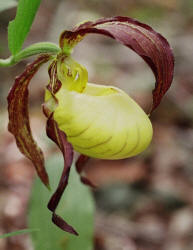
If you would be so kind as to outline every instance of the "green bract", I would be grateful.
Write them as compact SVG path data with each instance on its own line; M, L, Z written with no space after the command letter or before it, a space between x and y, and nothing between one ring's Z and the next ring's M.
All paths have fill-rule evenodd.
M53 119L57 122L59 129L65 132L67 139L72 145L75 150L85 155L96 158L107 159L121 159L136 155L146 149L150 142L152 137L152 126L148 117L136 102L124 92L117 88L111 86L99 85L91 83L87 83L87 72L85 68L70 58L58 60L57 67L57 76L62 85L58 92L54 96L46 94L47 107L50 107L49 103L54 102L54 98L56 98L57 102L56 106L53 106Z

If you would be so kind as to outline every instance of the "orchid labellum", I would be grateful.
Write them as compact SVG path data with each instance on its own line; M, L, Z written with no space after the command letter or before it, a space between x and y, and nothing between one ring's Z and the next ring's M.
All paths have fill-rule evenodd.
M114 17L110 18L99 19L95 22L86 22L82 24L70 31L65 31L61 34L60 41L60 45L61 51L54 57L48 54L42 54L32 63L26 67L24 73L17 77L8 97L9 125L9 131L15 136L18 147L23 154L32 161L40 178L45 185L49 187L49 179L44 164L43 154L41 150L37 145L32 136L29 123L28 104L28 86L31 79L42 64L51 61L48 72L50 79L45 91L45 102L43 105L43 111L47 118L47 134L58 146L62 152L64 157L64 169L57 189L49 201L48 207L53 213L52 219L55 224L65 231L75 234L78 233L59 216L55 212L61 197L68 183L68 179L73 159L73 149L81 154L76 164L77 170L81 175L85 161L90 157L104 159L124 159L138 154L145 150L151 142L152 136L152 126L149 117L136 102L123 91L115 87L88 83L88 74L86 69L77 62L72 59L71 54L72 50L84 37L90 33L101 34L112 38L131 49L141 56L153 71L156 80L155 87L153 91L153 100L151 112L160 104L162 98L170 87L173 77L174 61L172 51L166 39L147 25L127 17ZM80 180L89 185L93 185L89 180L82 176Z

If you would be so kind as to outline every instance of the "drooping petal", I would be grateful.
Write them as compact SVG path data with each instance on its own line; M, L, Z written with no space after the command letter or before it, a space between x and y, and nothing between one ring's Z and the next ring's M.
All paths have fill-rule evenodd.
M47 62L50 58L50 55L45 54L40 56L32 63L28 65L23 73L18 77L16 77L15 82L9 93L8 98L8 103L9 123L8 128L11 133L15 136L16 142L19 149L27 158L31 160L35 167L39 177L46 186L49 187L49 181L48 176L46 170L44 166L44 159L43 154L41 150L37 145L32 135L29 121L28 102L28 86L31 80L34 75L38 70L42 64Z
M73 159L73 149L71 145L66 138L66 134L58 128L57 122L53 118L53 113L58 103L57 97L56 99L55 94L61 87L61 83L57 76L57 62L55 59L50 66L48 72L49 73L50 81L47 87L45 98L46 103L43 104L43 111L45 115L48 119L46 129L47 134L50 139L55 142L60 149L63 155L64 159L64 168L58 186L56 190L50 199L48 204L48 208L52 213L52 219L53 223L63 230L67 232L71 233L75 235L79 235L74 228L66 222L60 216L55 213L55 211L59 203L65 189L68 184L69 175Z
M118 16L116 17L108 18L104 18L100 19L95 22L86 22L75 28L71 31L64 31L61 36L60 40L60 44L61 48L68 47L73 47L80 41L84 38L84 36L90 33L95 33L100 34L111 37L134 51L145 60L152 70L155 76L156 80L155 87L153 91L153 103L152 107L151 112L160 104L162 98L169 88L172 82L173 77L174 65L174 59L172 51L169 44L165 38L154 30L149 26L136 20L126 17L122 17Z
M89 157L85 155L83 155L81 154L78 158L76 162L76 169L79 174L82 172L86 163L89 159Z
M73 159L73 149L70 143L67 141L65 133L58 128L57 124L53 119L52 115L48 118L47 125L47 133L48 137L56 143L60 149L63 154L64 160L64 167L62 175L59 183L57 188L55 192L52 196L48 204L48 206L49 210L53 212L52 219L53 222L64 231L71 233L75 235L78 235L74 228L67 223L59 216L55 213L55 211L58 205L63 193L65 189L68 184L69 174Z
M78 158L75 164L77 172L79 173L81 182L84 184L93 188L96 188L96 185L93 183L86 177L82 174L84 171L85 165L86 163L89 159L89 157L85 155L83 155L81 154Z

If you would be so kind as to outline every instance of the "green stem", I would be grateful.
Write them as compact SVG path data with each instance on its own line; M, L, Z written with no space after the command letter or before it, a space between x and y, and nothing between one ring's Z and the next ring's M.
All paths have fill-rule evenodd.
M0 59L0 67L4 67L11 66L17 63L22 60L31 56L44 53L53 54L53 55L58 54L61 50L56 44L48 42L39 42L41 43L36 43L32 45L17 53L17 54L6 59Z

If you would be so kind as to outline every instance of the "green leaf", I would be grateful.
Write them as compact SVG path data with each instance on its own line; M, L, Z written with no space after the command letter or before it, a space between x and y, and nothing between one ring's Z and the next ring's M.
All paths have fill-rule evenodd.
M79 235L78 237L65 232L55 226L51 221L51 214L46 205L51 195L41 183L38 178L35 182L34 189L33 187L29 211L29 226L40 228L40 231L32 235L35 250L43 249L50 250L89 250L93 250L94 210L94 204L93 199L88 187L87 187L80 182L79 177L75 170L75 166L73 164L70 174L69 184L60 202L57 212L62 217L78 231ZM53 190L56 188L63 168L63 161L61 156L57 155L47 160L46 168L51 179L51 186Z
M17 6L17 1L13 0L1 0L0 5L0 12L2 12L3 11L11 8Z
M9 23L8 30L8 40L9 48L12 54L14 55L20 51L22 47L24 41L30 29L34 19L36 13L40 4L41 0L19 0L16 16L14 20Z
M12 232L6 234L0 235L0 239L3 238L5 238L13 236L22 234L29 233L37 231L39 231L39 229L22 229L24 230L20 230Z

